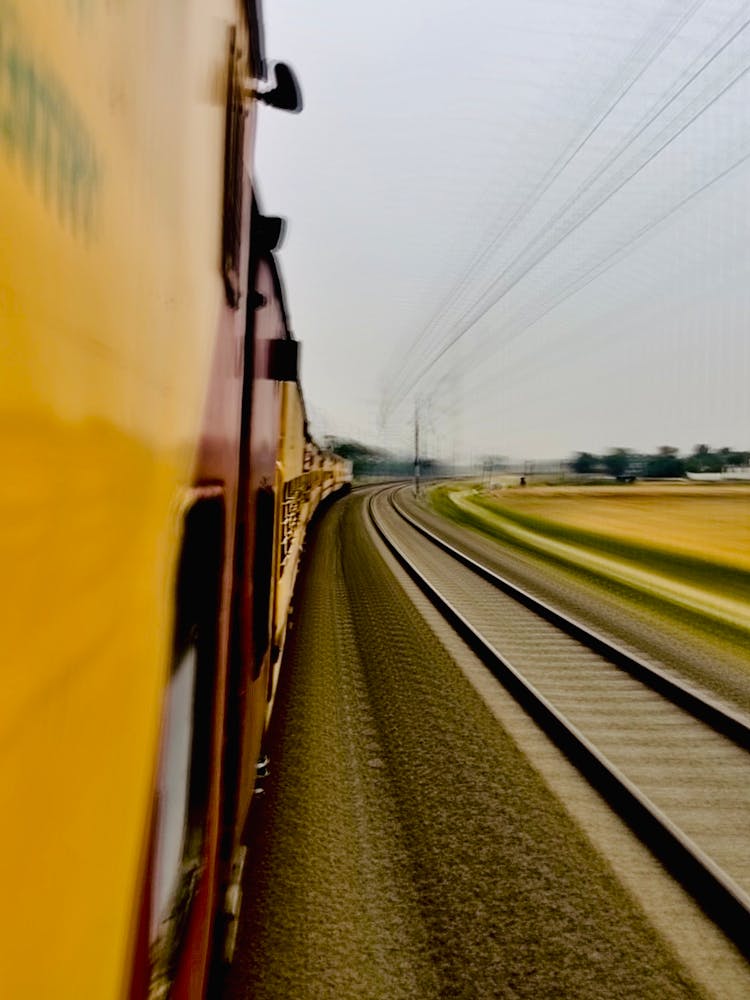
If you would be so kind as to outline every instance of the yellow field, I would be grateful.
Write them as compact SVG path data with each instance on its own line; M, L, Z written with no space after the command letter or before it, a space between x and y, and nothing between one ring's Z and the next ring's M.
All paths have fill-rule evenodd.
M532 486L521 488L493 490L492 496L504 507L552 521L632 541L640 542L750 570L750 486L721 484L701 485L669 484L606 486Z

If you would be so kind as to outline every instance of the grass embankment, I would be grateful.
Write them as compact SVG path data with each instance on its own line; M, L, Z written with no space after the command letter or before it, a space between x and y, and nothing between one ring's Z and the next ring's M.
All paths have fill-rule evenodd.
M431 491L432 507L452 520L481 533L548 558L631 593L686 622L721 633L730 641L747 643L750 633L750 490L739 487L687 487L665 484L639 487L545 487L482 492L447 485Z

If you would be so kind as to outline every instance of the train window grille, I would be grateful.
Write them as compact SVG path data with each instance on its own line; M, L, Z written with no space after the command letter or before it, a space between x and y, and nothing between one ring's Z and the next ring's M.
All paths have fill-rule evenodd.
M281 563L282 571L289 558L298 529L303 504L309 500L310 490L310 474L305 474L288 481L284 485L281 518Z

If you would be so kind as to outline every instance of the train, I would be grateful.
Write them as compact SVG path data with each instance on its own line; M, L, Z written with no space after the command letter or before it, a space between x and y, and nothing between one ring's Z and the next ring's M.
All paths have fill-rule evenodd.
M299 373L299 343L292 334L277 253L284 222L262 212L252 163L259 108L299 111L299 88L289 67L266 62L260 0L194 0L184 3L143 0L0 0L0 331L2 342L0 433L5 457L2 502L4 691L0 706L0 851L3 892L0 907L0 996L17 998L198 998L213 994L217 968L230 959L241 897L244 825L265 760L264 749L306 529L318 505L350 488L352 465L315 443L309 431Z

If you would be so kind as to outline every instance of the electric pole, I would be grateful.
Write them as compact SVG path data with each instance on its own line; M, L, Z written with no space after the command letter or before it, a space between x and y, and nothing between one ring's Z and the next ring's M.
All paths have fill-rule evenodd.
M414 463L414 472L415 496L419 496L420 492L420 468L419 445L419 408L418 401L415 400L415 441L414 448L415 452Z

